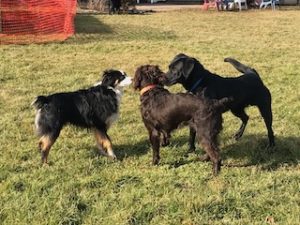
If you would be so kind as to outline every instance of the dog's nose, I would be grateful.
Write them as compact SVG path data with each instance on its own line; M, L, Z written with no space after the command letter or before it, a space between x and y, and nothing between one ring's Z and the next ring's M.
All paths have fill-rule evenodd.
M126 75L125 79L122 80L119 85L122 87L123 86L127 86L131 84L132 82L132 78L127 76Z

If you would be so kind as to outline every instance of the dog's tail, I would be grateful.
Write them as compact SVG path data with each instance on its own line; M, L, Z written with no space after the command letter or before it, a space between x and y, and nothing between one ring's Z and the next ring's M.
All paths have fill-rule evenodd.
M43 107L43 105L47 104L49 101L49 99L45 96L39 96L30 104L36 108L34 109L39 109Z
M246 74L253 73L251 74L256 73L254 74L259 75L255 69L251 68L248 66L247 66L232 58L229 57L224 59L224 62L228 62L232 65L233 65L235 69L236 69L240 72Z

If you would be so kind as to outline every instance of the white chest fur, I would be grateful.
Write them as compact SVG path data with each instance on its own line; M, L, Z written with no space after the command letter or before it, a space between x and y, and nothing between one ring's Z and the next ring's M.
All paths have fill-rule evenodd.
M119 108L121 103L121 99L123 94L123 90L120 88L115 88L117 89L111 88L116 94L117 101L117 105L118 109L116 113L114 113L110 116L109 116L105 122L106 122L107 128L108 129L119 117Z

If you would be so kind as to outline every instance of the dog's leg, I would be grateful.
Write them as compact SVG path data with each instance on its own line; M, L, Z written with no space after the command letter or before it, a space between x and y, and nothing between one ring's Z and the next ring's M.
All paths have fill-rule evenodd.
M206 153L203 155L199 156L199 160L203 162L206 162L210 160L210 158L208 154Z
M202 159L207 161L209 159L212 161L213 165L213 174L216 176L220 172L221 168L221 161L220 152L217 143L217 134L220 132L216 132L218 133L212 136L210 131L205 129L204 124L199 123L196 131L197 137L198 142L201 144L206 153ZM210 121L209 124L206 124L207 126L216 131L220 130L211 122ZM208 118L213 122L214 118Z
M188 153L194 153L195 151L195 142L196 132L194 128L190 127L190 131L189 142L189 148Z
M162 136L162 139L161 146L164 147L169 145L170 143L169 138L170 140L170 134L164 131L161 132Z
M153 159L152 161L153 165L157 165L159 163L160 159L159 151L160 145L160 135L158 131L156 130L150 130L149 133L149 137L153 151Z
M104 149L107 156L108 156L113 159L117 159L116 154L115 156L114 152L112 148L112 144L111 141L109 137L105 131L100 131L102 130L95 129L95 135L97 143L99 146L99 151L101 152L102 149Z
M242 120L242 124L238 131L234 136L235 140L237 140L241 138L243 134L247 124L249 117L245 112L243 108L241 109L235 110L231 110L234 115L238 117Z
M258 106L258 107L263 118L268 132L269 143L268 148L270 151L275 145L275 140L273 131L272 126L272 116L271 103L267 104L263 104L263 106Z
M219 152L220 152L216 144L212 143L211 142L207 140L202 140L204 141L201 141L203 147L206 152L206 155L209 157L213 164L213 173L215 176L218 175L221 169L221 158Z
M41 151L41 159L43 164L48 164L48 158L49 152L57 137L57 136L48 135L44 135L40 138L38 146L40 151Z

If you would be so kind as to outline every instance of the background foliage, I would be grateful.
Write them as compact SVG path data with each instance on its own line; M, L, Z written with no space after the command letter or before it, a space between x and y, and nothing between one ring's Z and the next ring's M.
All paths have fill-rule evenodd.
M188 10L137 16L121 15L77 15L76 20L77 35L64 42L39 45L0 46L0 224L189 224L263 224L273 220L277 224L300 224L300 171L299 163L300 109L299 94L300 48L299 11L250 11L241 13L231 12L202 12L198 10ZM210 163L199 162L196 155L184 156L187 149L188 132L186 128L174 132L171 146L161 149L162 160L159 166L151 166L151 152L146 131L142 123L139 110L139 96L131 88L127 89L122 103L120 120L109 131L119 161L113 162L96 154L94 138L89 131L69 126L64 129L50 153L50 166L41 167L36 138L34 134L34 111L30 104L37 95L63 91L69 91L88 87L100 79L100 72L109 68L122 69L132 76L138 66L144 64L159 64L164 71L174 55L181 52L197 57L210 71L227 76L239 76L236 70L222 60L229 55L246 64L255 67L270 90L273 98L274 129L276 137L276 152L270 155L265 148L267 144L266 129L256 107L250 107L247 111L250 116L249 124L242 139L237 142L231 138L240 125L240 121L229 113L224 114L224 129L219 140L224 162L221 174L217 177L212 176ZM179 85L170 89L175 92L184 91ZM196 152L202 154L200 146Z

